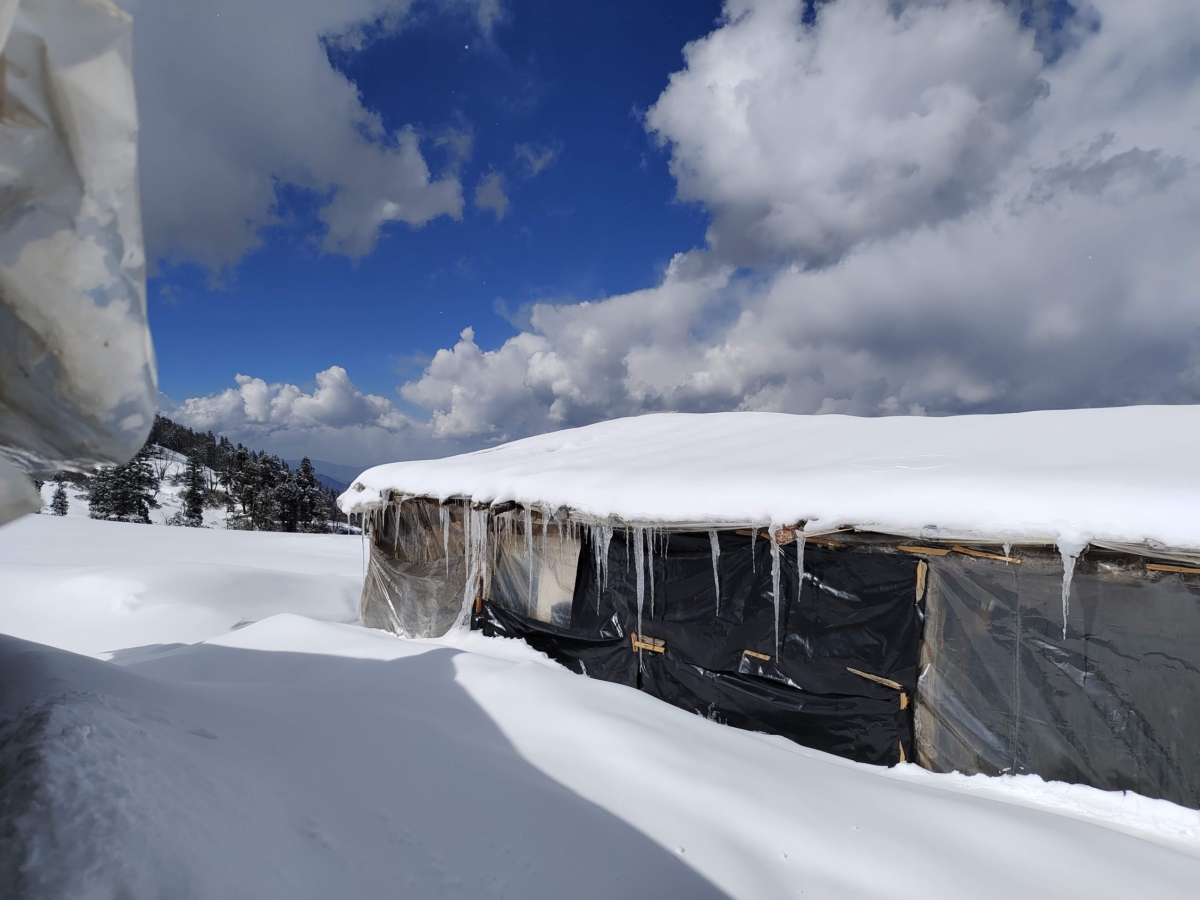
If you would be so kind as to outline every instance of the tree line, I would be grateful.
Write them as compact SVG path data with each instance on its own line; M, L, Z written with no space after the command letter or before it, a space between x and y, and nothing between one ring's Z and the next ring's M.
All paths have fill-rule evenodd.
M225 509L228 527L249 530L295 532L325 532L344 529L342 513L336 507L337 493L321 484L309 459L305 457L294 471L280 457L230 442L226 437L196 431L162 416L157 416L146 443L132 460L122 466L103 468L91 476L65 472L56 473L50 512L65 516L68 504L66 485L70 483L86 490L91 518L150 523L150 510L159 506L156 499L169 468L170 459L158 452L158 446L186 457L185 470L171 479L182 488L183 508L168 520L168 524L201 527L204 509Z

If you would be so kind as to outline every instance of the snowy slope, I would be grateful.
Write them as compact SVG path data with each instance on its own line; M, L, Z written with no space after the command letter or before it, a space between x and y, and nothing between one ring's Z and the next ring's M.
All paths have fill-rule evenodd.
M359 537L154 527L138 524L36 514L0 528L0 632L84 653L99 654L127 647L163 643L190 643L218 635L245 623L286 611L338 622L357 622L362 580L362 545Z
M182 477L187 465L187 456L160 446L153 446L154 458L152 464L162 480L154 500L160 505L149 512L152 524L164 524L174 515L183 511L183 494L186 488L183 484L172 484L173 480ZM68 501L68 517L87 517L89 513L89 504L84 490L72 484L65 484ZM204 509L203 517L205 527L215 528L225 527L226 511L219 509ZM43 506L41 512L46 515L51 514L50 505L56 486L55 481L44 482L41 492ZM210 479L215 481L215 473L203 466L201 471Z
M898 534L1050 541L1071 547L1093 539L1133 543L1152 541L1179 548L1200 549L1200 405L1047 411L994 416L857 418L844 416L797 416L773 413L655 414L547 434L456 457L390 464L365 471L339 500L344 511L362 511L379 504L384 491L436 497L468 497L481 502L514 501L566 507L596 519L615 515L628 522L806 524L809 532L849 525Z
M173 529L32 516L0 531L0 631L115 657L109 662L0 636L0 834L0 896L140 898L604 897L1191 897L1200 878L1200 814L1162 802L1021 778L987 779L932 775L909 765L886 770L848 762L769 737L718 726L630 689L573 675L518 642L460 633L442 641L412 642L338 622L347 607L335 584L360 585L358 538ZM113 585L161 562L160 576L118 597ZM40 569L37 594L8 585ZM322 586L298 594L307 579Z

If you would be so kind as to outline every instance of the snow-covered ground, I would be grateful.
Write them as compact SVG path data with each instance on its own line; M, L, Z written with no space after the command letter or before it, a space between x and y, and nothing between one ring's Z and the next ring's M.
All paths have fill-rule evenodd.
M774 738L724 728L626 688L575 676L515 641L468 634L434 642L410 642L354 626L363 549L357 537L208 531L32 516L0 529L0 633L0 706L0 896L113 898L550 897L1194 897L1200 880L1200 814L1159 801L1019 778L993 779L933 775L908 764L889 770L851 763Z
M82 653L100 655L140 645L198 642L283 611L335 622L357 622L362 580L362 548L360 537L229 531L222 529L154 528L147 525L39 515L27 517L0 530L0 632Z

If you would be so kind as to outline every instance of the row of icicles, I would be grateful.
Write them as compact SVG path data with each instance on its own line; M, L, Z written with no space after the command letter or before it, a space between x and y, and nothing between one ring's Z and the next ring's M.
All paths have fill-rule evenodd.
M520 522L529 577L528 589L531 599L535 588L534 544L536 528L531 504L494 514L490 508L464 504L463 538L466 573L462 610L455 627L469 628L469 617L477 592L485 595L490 585L489 547L502 537L510 537ZM564 507L555 512L549 505L539 505L541 558L545 558L550 525L552 521L559 536L581 544L585 529L589 534L600 587L597 593L597 613L602 592L607 589L609 549L616 529L611 522L574 519ZM649 584L650 614L654 616L654 589L653 560L657 549L667 549L670 532L662 527L633 525L624 527L627 555L632 548L636 573L637 629L642 634L643 608ZM798 584L803 584L805 535L800 528L769 527L775 650L779 657L782 608L780 558L780 543L789 543L794 532ZM1061 596L1063 621L1062 636L1066 640L1071 585L1079 548L1059 546L1063 567ZM373 533L382 525L390 507L397 518L406 496L398 501L366 512L364 534ZM708 530L717 615L721 604L719 569L720 548L718 530ZM449 504L438 504L447 576L451 564L450 546L451 516ZM751 526L751 556L755 559L753 551L759 528ZM1004 557L1010 556L1011 545L1004 544ZM398 541L399 526L394 530Z

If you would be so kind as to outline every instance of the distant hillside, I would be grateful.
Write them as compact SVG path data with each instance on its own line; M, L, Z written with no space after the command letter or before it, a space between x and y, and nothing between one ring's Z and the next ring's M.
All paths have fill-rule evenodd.
M158 415L146 444L133 460L123 466L103 468L90 475L62 472L39 485L44 503L43 514L111 519L146 523L272 531L342 532L350 527L336 505L336 496L348 487L337 475L351 467L332 466L333 474L318 473L309 460L285 461L276 456L232 443L226 438L196 431Z

